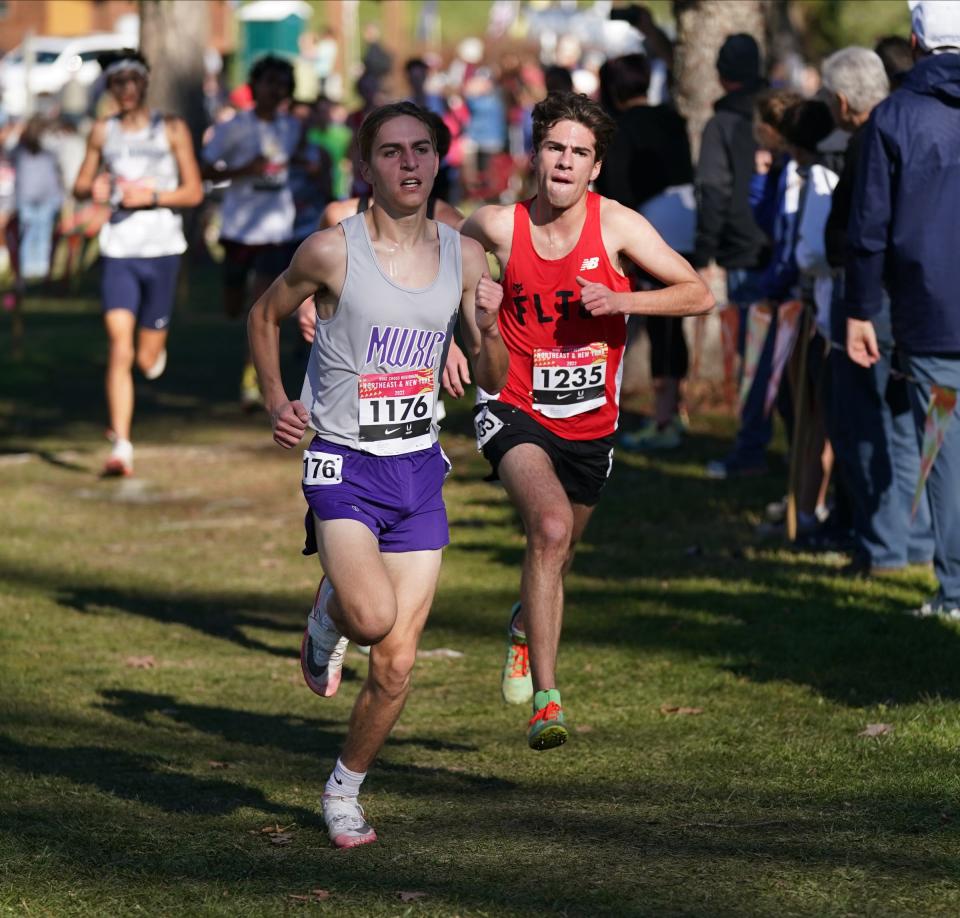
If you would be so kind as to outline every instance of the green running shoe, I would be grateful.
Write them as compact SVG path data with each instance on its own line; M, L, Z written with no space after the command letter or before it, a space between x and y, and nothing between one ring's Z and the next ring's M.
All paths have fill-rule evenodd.
M508 645L506 658L501 677L501 690L504 701L509 704L521 704L529 702L533 695L533 687L529 663L529 653L525 635L515 631L513 626L520 611L520 603L518 602L512 607L508 626Z
M684 430L680 417L675 417L664 427L659 429L655 423L635 431L622 434L620 438L620 446L629 452L655 451L676 449L682 445Z
M556 689L536 692L533 706L534 710L533 717L529 720L528 743L533 750L541 751L559 746L566 742L568 735L560 699L560 692Z

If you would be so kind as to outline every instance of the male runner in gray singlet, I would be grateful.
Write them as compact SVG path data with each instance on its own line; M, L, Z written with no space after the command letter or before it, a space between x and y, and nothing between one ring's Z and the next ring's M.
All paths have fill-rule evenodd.
M377 840L357 800L362 780L399 716L408 693L417 644L431 606L448 531L440 487L449 467L437 441L436 407L439 378L459 307L461 328L480 385L495 391L505 383L508 357L496 323L503 290L489 276L483 248L447 226L426 219L427 199L439 165L435 137L426 112L407 101L380 107L369 114L359 133L363 176L374 188L374 206L334 228L313 234L298 249L290 266L255 304L248 320L250 342L277 443L288 449L298 445L308 425L317 433L303 460L303 490L308 503L307 550L317 550L325 573L309 617L300 655L308 687L323 697L336 693L348 639L372 646L369 673L355 704L346 741L322 797L323 814L334 845L348 848ZM318 313L313 347L301 399L290 401L279 378L278 325L324 284L338 300Z

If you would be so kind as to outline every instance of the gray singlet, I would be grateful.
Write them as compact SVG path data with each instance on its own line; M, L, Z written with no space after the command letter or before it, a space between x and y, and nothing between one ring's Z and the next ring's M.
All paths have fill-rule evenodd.
M440 244L439 272L429 286L414 290L397 285L379 267L362 212L341 222L347 245L347 272L335 314L328 320L319 319L300 400L310 412L310 426L325 440L376 455L396 455L428 448L439 438L436 411L440 373L445 361L462 294L462 258L459 232L437 222Z

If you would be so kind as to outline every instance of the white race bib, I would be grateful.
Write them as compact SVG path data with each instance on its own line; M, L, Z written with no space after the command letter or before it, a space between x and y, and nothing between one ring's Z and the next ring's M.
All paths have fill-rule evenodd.
M488 405L484 404L482 408L477 412L474 418L474 423L476 434L477 446L478 452L505 424L491 412Z
M604 341L579 347L538 348L534 350L532 375L533 385L532 407L547 417L556 418L571 417L604 406L606 402L606 377L608 346Z
M429 368L385 374L367 374L359 376L359 440L361 444L370 444L373 452L388 454L406 453L428 448L431 444L431 431L435 404L434 371Z
M342 482L342 475L343 455L326 453L317 451L305 450L303 460L303 474L302 483L309 486L320 485L334 485Z

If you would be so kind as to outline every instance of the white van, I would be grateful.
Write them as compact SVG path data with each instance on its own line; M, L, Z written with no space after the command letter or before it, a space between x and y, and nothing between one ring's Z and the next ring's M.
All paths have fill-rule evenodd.
M137 42L129 36L116 33L101 33L71 38L48 36L37 36L32 39L33 62L30 68L30 88L34 96L45 94L58 95L69 81L76 80L82 87L89 87L101 72L96 58L104 52L136 47ZM0 106L9 116L20 117L25 114L27 101L26 68L24 59L25 47L21 44L0 60Z

